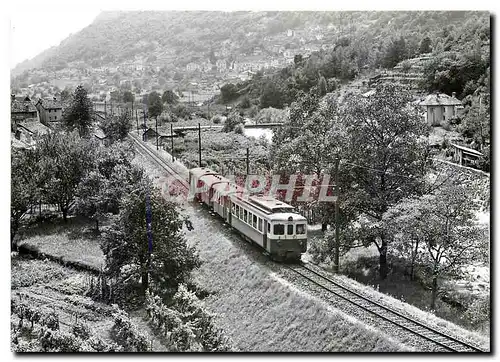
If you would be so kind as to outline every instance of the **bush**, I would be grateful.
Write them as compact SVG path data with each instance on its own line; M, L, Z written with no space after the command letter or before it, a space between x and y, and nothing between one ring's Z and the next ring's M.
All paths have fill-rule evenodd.
M251 104L250 100L248 96L244 96L240 102L239 103L239 107L245 109L250 108Z
M220 124L221 122L221 117L219 115L215 115L217 116L212 117L211 121L215 124Z
M132 324L126 312L115 307L114 319L114 323L112 330L116 343L123 347L125 351L129 352L134 351L141 352L145 352L149 350L149 345L148 341L146 337L143 333L138 330L136 326Z
M224 122L223 132L229 132L234 131L236 126L241 123L243 123L243 119L238 113L234 112L233 111L226 119L225 124Z
M150 322L156 328L169 340L172 351L214 351L219 352L232 350L230 341L223 331L215 326L213 322L214 316L203 309L196 295L181 284L178 289L172 300L174 309L165 306L159 296L155 296L149 293L146 294L146 310L150 318Z
M243 124L239 124L235 126L234 131L237 134L243 135L244 133L244 128Z
M478 298L473 301L465 313L465 317L471 324L474 328L481 329L488 329L489 324L490 320L490 303L489 298L485 297L481 297L483 298Z

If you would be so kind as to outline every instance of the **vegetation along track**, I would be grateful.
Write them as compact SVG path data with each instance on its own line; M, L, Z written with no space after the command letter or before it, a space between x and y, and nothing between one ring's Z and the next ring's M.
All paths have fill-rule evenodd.
M404 315L399 312L372 300L349 288L336 282L325 276L313 270L305 264L291 266L283 264L289 269L298 274L309 282L355 305L356 306L417 336L435 344L445 351L458 352L486 352L477 347L457 339ZM148 157L152 160L168 173L177 179L189 190L189 187L186 180L181 176L163 160L152 152L147 146L133 136L131 136L140 153Z
M360 308L373 314L382 319L437 345L445 351L458 352L486 352L479 348L450 336L411 318L402 314L401 313L370 299L351 289L334 281L326 276L308 267L306 263L298 265L284 265L289 269L298 274L312 284L325 290L355 305Z

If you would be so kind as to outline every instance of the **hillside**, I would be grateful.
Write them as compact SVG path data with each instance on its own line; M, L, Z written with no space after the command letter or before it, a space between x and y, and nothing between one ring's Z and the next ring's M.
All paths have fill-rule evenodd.
M464 22L472 16L471 12L320 12L170 12L146 11L142 12L102 12L92 24L66 39L57 47L51 48L32 59L17 66L13 71L14 76L29 68L43 68L60 69L68 67L68 63L76 62L94 68L111 64L115 65L138 58L144 59L148 65L163 67L173 63L177 71L190 62L203 59L215 64L217 59L231 60L240 56L263 56L279 53L281 49L273 49L274 45L282 46L286 49L300 49L303 44L317 44L310 50L317 50L323 45L334 45L339 36L359 34L360 38L368 41L385 38L394 34L415 35L435 31ZM414 36L411 40L412 46L417 46L421 39Z

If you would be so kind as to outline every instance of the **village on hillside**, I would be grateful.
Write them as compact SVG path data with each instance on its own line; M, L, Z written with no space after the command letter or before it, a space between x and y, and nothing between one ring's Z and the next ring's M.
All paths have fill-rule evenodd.
M491 101L490 14L486 12L132 12L104 12L85 28L29 60L20 63L11 71L11 210L10 225L11 299L10 346L13 353L42 352L431 352L491 353L491 184Z

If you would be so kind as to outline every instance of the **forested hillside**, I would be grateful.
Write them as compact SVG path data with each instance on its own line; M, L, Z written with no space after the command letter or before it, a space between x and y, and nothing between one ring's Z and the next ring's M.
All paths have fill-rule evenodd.
M432 59L424 69L424 79L420 86L422 90L431 92L437 90L450 94L455 91L460 99L472 94L479 88L489 92L490 34L490 21L488 13L454 12L386 12L382 13L367 12L363 13L344 13L345 18L349 19L350 30L342 33L336 41L332 50L315 52L305 60L300 54L295 56L294 63L274 74L263 77L259 74L249 81L226 85L221 91L221 102L232 102L243 95L250 99L246 103L257 104L262 108L271 107L281 108L292 103L300 91L307 92L317 86L317 92L323 95L327 92L335 90L339 84L353 80L362 73L369 74L376 69L390 69L404 60L428 54Z
M290 29L302 29L310 26L325 27L324 38L336 44L339 37L356 38L345 52L355 52L355 67L380 64L394 65L398 58L418 54L423 37L430 36L432 50L446 50L448 44L459 38L454 32L454 28L478 27L477 31L482 39L489 39L488 13L456 12L241 12L168 12L146 11L142 12L103 12L88 27L64 40L59 46L42 53L29 62L20 65L14 72L31 67L64 67L67 62L83 61L94 67L130 59L137 55L159 56L173 51L179 64L197 57L211 57L210 52L221 48L224 42L230 42L230 52L236 54L250 53L256 46L261 46L265 37L272 37ZM398 49L393 55L388 49L394 48L393 41L401 36L405 39L404 50Z

